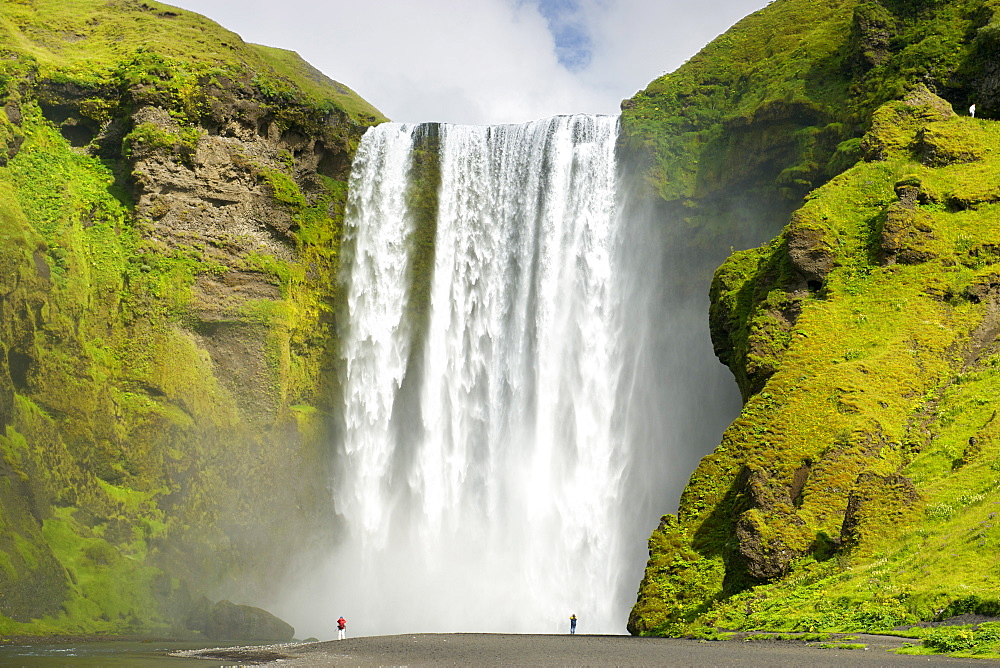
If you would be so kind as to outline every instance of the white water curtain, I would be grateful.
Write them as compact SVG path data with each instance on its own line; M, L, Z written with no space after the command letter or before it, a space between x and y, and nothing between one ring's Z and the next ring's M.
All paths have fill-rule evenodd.
M352 168L346 227L344 266L349 313L341 338L344 360L342 441L337 443L333 517L339 540L323 571L308 574L285 603L299 632L328 638L333 619L345 615L352 635L433 631L566 633L571 613L579 617L579 633L623 633L644 564L646 540L702 452L715 444L725 420L705 419L705 399L726 376L702 373L705 360L716 366L704 327L705 299L670 296L671 264L663 252L673 246L656 216L623 213L616 156L618 118L578 115L524 124L486 127L383 124L366 132ZM425 321L414 323L408 307L416 215L407 208L407 189L414 176L411 151L431 129L440 140L440 185L429 308Z

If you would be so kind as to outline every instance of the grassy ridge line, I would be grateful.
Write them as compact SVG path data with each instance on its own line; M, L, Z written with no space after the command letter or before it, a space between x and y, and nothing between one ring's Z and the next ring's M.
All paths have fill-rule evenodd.
M139 49L186 62L191 69L208 72L228 69L256 74L262 87L279 92L297 88L315 105L331 105L345 111L356 121L368 124L384 121L385 117L351 90L320 73L293 52L246 43L238 36L199 14L150 0L35 0L28 2L7 1L0 15L0 41L7 49L37 61L40 79L61 79L92 86L115 83L113 72L120 63L127 60Z
M825 0L821 2L778 0L736 24L677 70L659 78L622 105L623 147L643 166L640 171L668 217L684 223L697 247L708 247L732 238L737 248L758 244L761 233L773 238L808 192L854 164L860 156L859 142L879 105L902 97L913 82L922 81L961 110L977 101L981 117L1000 117L1000 99L993 83L998 42L997 0ZM742 238L733 231L746 230Z
M295 83L318 104L328 101L343 109L354 119L370 125L389 120L351 89L331 79L304 60L295 52L268 46L253 44L247 44L250 48L257 51L265 62L278 74Z

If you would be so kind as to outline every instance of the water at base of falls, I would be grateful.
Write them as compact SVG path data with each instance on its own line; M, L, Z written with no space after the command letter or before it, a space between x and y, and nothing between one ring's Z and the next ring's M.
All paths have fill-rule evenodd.
M677 383L685 369L660 365L678 329L689 328L682 309L672 320L661 283L666 269L655 224L623 218L616 160L617 118L580 115L505 127L383 124L367 131L352 168L344 247L345 285L349 314L342 331L344 415L334 492L342 539L323 573L314 576L319 615L347 618L353 633L372 634L430 631L567 632L569 615L579 616L579 633L623 633L645 559L645 541L660 514L673 503L692 462L681 461L681 475L670 472L671 444L692 434L663 435L673 417L666 373Z

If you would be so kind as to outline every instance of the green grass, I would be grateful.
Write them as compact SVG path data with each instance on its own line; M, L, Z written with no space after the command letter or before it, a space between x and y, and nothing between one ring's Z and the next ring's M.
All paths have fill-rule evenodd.
M1000 173L1000 130L994 122L960 118L944 121L922 118L907 141L892 140L885 160L859 164L810 194L780 238L769 245L737 254L719 270L713 290L713 332L748 401L717 450L703 460L684 493L676 521L671 518L650 538L651 559L631 624L635 630L676 635L702 626L777 631L884 631L966 606L986 609L1000 598L992 555L1000 541L1000 441L995 434L1000 384L1000 356L977 331L993 326L986 300L978 297L1000 269L992 250L1000 241L995 173ZM806 287L789 253L790 238L809 232L833 260L820 285ZM899 247L927 251L912 263L884 264L890 215L921 221ZM763 544L763 558L782 550L787 556L780 576L755 577L744 549L751 534ZM740 481L741 471L754 473L767 502L757 506ZM897 187L917 187L921 194L912 210L898 209ZM795 472L805 464L809 475L796 500L786 496ZM939 165L920 145L935 141L955 162ZM843 529L849 501L856 504L851 531ZM782 324L779 314L793 307L799 312L792 324ZM977 162L962 162L968 152Z
M373 124L387 120L380 112L365 101L356 93L342 84L334 81L302 59L296 52L261 45L251 44L251 48L256 50L265 62L273 68L276 73L294 82L313 100L319 104L329 103L345 110L353 119Z
M944 653L959 656L993 659L1000 657L1000 622L986 622L974 627L970 625L942 626L929 628L914 628L908 636L922 640L920 645L909 645L898 651L899 654L927 656Z
M270 579L269 561L286 561L298 535L314 535L291 519L320 516L303 510L327 503L322 459L328 439L329 368L337 352L333 318L346 183L305 169L289 151L236 166L264 184L275 211L292 215L285 256L241 250L239 240L211 245L192 231L164 234L155 221L135 215L135 161L151 158L192 170L197 152L237 98L272 116L277 127L314 136L347 161L364 127L385 119L350 91L312 69L292 53L250 45L201 16L157 3L41 0L0 5L0 32L5 48L0 64L0 96L17 122L0 113L0 318L0 392L5 397L0 432L0 464L12 474L0 477L0 634L129 633L158 631L183 622L185 603L231 579ZM281 293L275 299L238 299L216 320L203 318L197 296L198 282L223 281L230 273L261 277ZM236 385L219 372L226 345L236 350L251 382ZM132 123L131 113L145 104L167 111L176 124ZM279 500L263 494L272 484L291 490ZM89 133L111 127L110 136L91 142Z
M676 220L686 220L693 245L709 247L720 238L739 238L738 229L775 234L808 192L853 165L860 156L859 138L871 127L873 113L884 103L903 97L918 81L926 83L963 110L976 98L975 86L985 76L993 55L984 36L972 39L996 11L997 3L953 0L917 4L843 0L818 3L805 0L778 0L736 24L678 69L659 78L624 103L622 115L624 153ZM882 45L878 27L868 34L862 28L883 21L888 38Z
M249 74L261 91L326 109L341 109L356 122L371 124L383 121L384 117L354 92L317 71L292 52L250 44L201 15L151 0L134 4L112 4L96 0L38 0L30 3L6 2L0 15L0 35L6 48L37 64L41 78L78 84L96 91L119 80L170 87L176 97L191 97L197 93L199 78L241 78ZM161 75L169 72L174 75L165 81Z

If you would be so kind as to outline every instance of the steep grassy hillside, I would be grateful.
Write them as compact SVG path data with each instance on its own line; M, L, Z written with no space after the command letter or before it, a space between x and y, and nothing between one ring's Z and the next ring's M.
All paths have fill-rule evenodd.
M622 105L623 145L638 161L665 216L686 221L694 240L710 246L721 235L771 219L770 229L776 232L809 191L855 163L860 156L859 140L869 125L872 112L883 103L901 97L913 82L923 82L963 110L976 101L981 117L1000 115L1000 67L995 58L1000 30L994 18L997 0L826 0L822 2L775 0L766 8L742 20L676 71L657 80Z
M732 369L746 401L742 413L691 478L676 515L667 515L650 540L650 559L628 627L635 633L704 633L705 629L886 630L899 624L972 611L996 614L1000 607L994 555L1000 542L994 511L1000 508L1000 452L994 444L999 376L997 303L1000 269L1000 130L991 118L1000 112L996 95L998 2L805 2L778 0L725 35L677 73L655 83L625 112L631 138L649 148L650 181L670 206L686 206L692 221L734 222L724 205L748 189L770 199L785 196L793 210L782 233L766 246L734 254L717 272L712 287L711 326L717 353ZM938 641L938 649L988 648L999 639L985 628L980 639ZM974 101L982 118L956 117ZM738 165L737 144L749 151ZM754 213L747 224L764 224Z
M280 568L310 540L324 540L325 529L307 524L327 502L325 459L330 369L334 347L335 274L347 175L353 150L366 126L385 119L354 93L317 72L290 52L250 45L201 16L154 2L127 0L10 0L0 4L0 266L0 633L126 633L182 627L193 600L202 595L253 604L280 580Z

